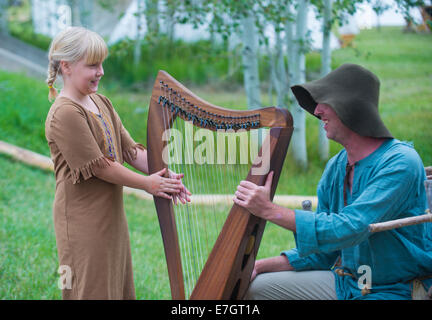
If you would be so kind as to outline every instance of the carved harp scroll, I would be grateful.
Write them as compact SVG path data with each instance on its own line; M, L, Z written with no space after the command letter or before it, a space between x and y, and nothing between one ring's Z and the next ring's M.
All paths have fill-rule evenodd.
M274 171L271 195L272 200L274 195L293 130L291 114L287 110L271 107L255 110L235 111L213 105L198 97L164 71L159 71L153 88L148 115L147 134L148 161L150 174L169 166L163 161L163 152L167 144L165 131L172 126L177 117L197 127L213 131L224 130L236 132L241 129L248 131L260 128L270 128L258 154L269 152L269 169L263 173L255 174L252 169L263 164L253 162L247 175L240 178L263 186L269 172ZM232 203L232 207L211 250L189 297L185 293L184 277L175 214L172 201L158 197L154 198L163 241L172 297L174 299L241 299L246 293L265 225L265 221L252 215L245 209Z

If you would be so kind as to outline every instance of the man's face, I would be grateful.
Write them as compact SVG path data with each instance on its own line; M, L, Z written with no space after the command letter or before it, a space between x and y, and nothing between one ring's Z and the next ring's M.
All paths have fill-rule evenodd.
M350 129L345 126L341 121L336 113L329 105L325 104L318 104L315 109L314 114L322 120L327 134L327 138L331 139L337 142L342 143L345 139L345 138L349 133Z

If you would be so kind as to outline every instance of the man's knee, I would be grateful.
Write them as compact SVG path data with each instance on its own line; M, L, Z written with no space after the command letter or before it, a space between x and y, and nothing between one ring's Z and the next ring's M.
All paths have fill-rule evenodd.
M247 300L260 300L271 299L271 297L267 297L268 295L267 291L270 291L271 285L267 280L265 274L260 274L252 281L245 296L246 301Z
M285 271L283 272L276 272L264 273L257 276L251 284L245 297L245 299L256 300L276 300L289 299L289 282L293 280L296 276L296 272L292 271Z
M301 272L291 271L285 271L281 272L275 272L259 274L251 284L247 293L244 299L257 300L264 300L269 299L273 300L324 299L337 299L335 291L334 281L334 277L331 271L305 271Z

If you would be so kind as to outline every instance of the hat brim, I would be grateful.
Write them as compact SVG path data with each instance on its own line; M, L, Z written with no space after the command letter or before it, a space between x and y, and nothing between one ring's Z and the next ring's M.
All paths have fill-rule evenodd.
M300 106L313 115L318 118L314 113L317 105L318 104L314 99L310 93L304 86L305 85L296 85L291 87L291 89Z

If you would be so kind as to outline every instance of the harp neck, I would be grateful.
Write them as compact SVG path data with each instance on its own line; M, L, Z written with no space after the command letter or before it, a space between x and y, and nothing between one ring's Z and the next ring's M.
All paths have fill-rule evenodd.
M163 107L174 117L179 117L186 121L190 121L196 126L215 131L220 130L249 130L264 127L290 127L292 124L292 118L290 114L287 110L274 107L270 107L252 110L232 110L214 105L200 98L164 71L159 71L152 93L152 102Z

